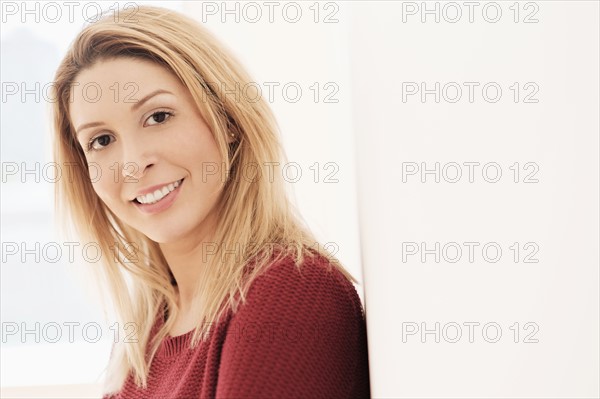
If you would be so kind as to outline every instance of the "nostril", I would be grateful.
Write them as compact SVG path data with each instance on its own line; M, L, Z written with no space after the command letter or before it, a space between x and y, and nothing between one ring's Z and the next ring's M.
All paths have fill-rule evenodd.
M122 165L121 172L123 177L131 179L139 179L145 174L147 169L155 165L153 163L147 164L135 162L131 161L132 162L127 162Z

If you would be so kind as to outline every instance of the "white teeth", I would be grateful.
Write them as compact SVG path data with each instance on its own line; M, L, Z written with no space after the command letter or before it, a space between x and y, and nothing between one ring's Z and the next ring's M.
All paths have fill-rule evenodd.
M140 196L136 197L137 201L143 204L149 204L154 203L159 201L179 186L180 181L176 181L178 182L168 184L161 189L155 191L155 192Z

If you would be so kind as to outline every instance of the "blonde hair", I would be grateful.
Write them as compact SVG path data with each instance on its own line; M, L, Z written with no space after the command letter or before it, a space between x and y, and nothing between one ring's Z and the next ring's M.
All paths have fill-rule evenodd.
M56 211L66 210L80 237L94 240L105 254L119 252L117 257L103 256L103 265L97 270L119 323L133 322L137 329L137 342L125 343L120 340L114 345L108 366L104 390L108 393L119 390L130 372L138 386L145 387L151 362L161 342L173 325L178 311L175 288L171 284L172 274L158 244L122 222L98 197L91 184L85 155L76 139L69 115L70 92L77 74L100 60L122 57L134 57L152 61L168 69L187 87L214 137L226 168L232 177L244 165L255 165L261 177L252 182L242 178L229 179L224 187L220 204L220 218L215 235L216 251L209 260L206 278L199 282L198 299L203 305L192 341L193 346L209 335L209 326L217 322L226 309L237 309L236 292L243 301L251 282L277 260L290 255L299 269L305 257L323 256L350 281L358 283L327 250L320 247L293 204L288 199L287 188L281 176L281 166L287 161L278 136L278 127L266 100L253 96L230 96L224 95L252 81L236 59L197 22L178 13L157 7L139 6L131 23L124 14L105 16L82 30L72 44L56 72L54 86L56 102L53 109L55 136L55 157L59 165L74 165L79 172L59 181L56 191ZM166 322L151 340L151 329L154 321L162 306L167 306L169 310ZM226 250L235 246L244 245L243 257L226 256ZM125 250L133 242L139 248L138 257L132 257ZM231 144L227 144L227 134L234 132L238 140Z

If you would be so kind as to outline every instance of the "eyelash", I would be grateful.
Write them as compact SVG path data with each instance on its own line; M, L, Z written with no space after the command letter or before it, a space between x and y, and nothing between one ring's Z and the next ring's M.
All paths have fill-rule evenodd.
M156 115L161 114L165 114L169 116L162 122L157 122L153 125L149 125L151 126L160 125L167 123L174 115L174 113L170 111L164 110L158 110L154 112L145 120L145 122ZM86 153L87 152L94 152L101 151L102 149L106 147L106 146L101 149L94 149L93 146L96 141L101 137L110 136L106 134L101 134L103 135L96 136L89 140L89 141L86 147L87 149Z

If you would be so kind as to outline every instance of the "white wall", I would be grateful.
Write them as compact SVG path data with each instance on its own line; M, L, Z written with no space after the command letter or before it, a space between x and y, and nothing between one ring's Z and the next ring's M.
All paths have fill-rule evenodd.
M599 354L598 337L598 205L599 67L598 2L546 2L520 3L519 23L513 21L512 1L495 3L503 13L498 23L487 22L481 14L485 3L478 3L472 24L468 20L468 9L459 1L464 16L454 24L456 8L435 2L352 2L351 44L352 85L359 165L360 221L366 291L373 398L458 397L598 397ZM433 95L403 97L403 82L426 82L428 90L455 81L464 89L463 98L453 103L456 93L449 84L437 104ZM497 183L487 183L482 174L482 164L496 162L503 174ZM482 97L481 88L490 81L502 88L502 96L497 102ZM412 242L432 250L439 243L439 263L431 253L422 262L422 251L410 256ZM493 246L486 261L481 249L488 242L502 249L502 258L492 264ZM431 173L421 181L422 161L430 170L439 162L441 175L438 184ZM421 22L423 6L435 11L436 3L441 14L438 24L430 14ZM465 162L480 162L471 184ZM481 83L470 103L466 82ZM515 103L510 87L517 81L521 87L521 98ZM479 243L471 263L464 242ZM522 94L531 93L535 86L523 87L528 81L540 88L527 104ZM519 161L521 172L517 184L510 166ZM453 161L462 167L463 178L452 184L456 171ZM523 182L537 164L536 183ZM523 23L523 17L535 12L538 23ZM525 263L525 256L536 251L537 263ZM509 248L517 241L520 248L518 262L514 260L515 251ZM470 343L468 322L478 322ZM502 335L496 343L487 343L495 339L495 326L501 327ZM462 258L453 263L456 255L454 243L463 250ZM487 19L494 20L493 5L487 5ZM409 174L413 162L420 166L417 175ZM439 323L439 343L435 343L435 323ZM484 177L495 178L492 167ZM481 327L491 323L484 337ZM434 331L423 336L423 327ZM456 340L457 326L463 335Z

